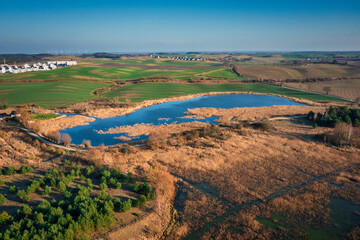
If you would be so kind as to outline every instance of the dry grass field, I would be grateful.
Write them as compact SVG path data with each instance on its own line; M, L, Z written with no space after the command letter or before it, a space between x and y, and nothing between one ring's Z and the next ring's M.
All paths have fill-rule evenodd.
M343 79L345 80L323 81L319 82L303 83L285 83L284 87L285 86L319 93L324 93L324 88L326 87L330 87L331 89L330 94L336 96L342 97L348 99L354 100L359 97L360 97L360 79Z
M320 64L293 65L256 65L258 64L251 65L239 64L234 66L238 73L246 78L251 79L272 79L276 80L295 79L320 78L330 78L353 77L360 77L360 68L355 65L348 65Z

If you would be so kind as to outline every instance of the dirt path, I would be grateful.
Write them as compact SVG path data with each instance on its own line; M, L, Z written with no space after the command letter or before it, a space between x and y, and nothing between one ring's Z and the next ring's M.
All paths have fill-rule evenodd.
M87 150L82 150L74 148L68 147L51 142L35 133L25 128L21 127L13 126L15 128L19 129L23 131L29 135L37 139L42 142L55 147L63 149L69 151L74 151L72 152L79 151L83 152Z

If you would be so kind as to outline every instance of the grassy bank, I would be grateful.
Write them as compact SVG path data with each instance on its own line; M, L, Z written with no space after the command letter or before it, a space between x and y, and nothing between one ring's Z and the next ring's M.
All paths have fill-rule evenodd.
M142 83L144 84L127 85L119 89L104 94L101 96L110 99L118 98L121 101L125 101L125 99L130 99L134 102L144 101L144 100L164 98L175 96L211 92L243 91L262 93L267 94L271 93L276 94L280 94L285 96L294 97L315 101L344 101L342 100L328 96L303 92L295 90L283 88L282 87L263 83L249 84L244 83L230 84L200 84L166 83Z

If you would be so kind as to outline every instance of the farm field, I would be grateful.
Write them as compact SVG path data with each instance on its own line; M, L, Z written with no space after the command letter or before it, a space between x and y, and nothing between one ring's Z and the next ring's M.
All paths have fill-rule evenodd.
M79 65L65 68L48 71L23 73L0 76L0 81L6 82L25 81L63 80L81 80L104 81L111 81L115 80L120 81L159 76L164 76L176 79L187 79L220 69L225 69L221 64L211 63L206 63L198 62L194 63L176 61L156 61L152 59L128 59L130 60L107 61L90 61L79 63ZM236 74L230 75L227 76L236 78Z
M359 97L360 97L360 79L343 79L345 80L327 81L316 82L304 83L285 83L284 86L300 89L313 92L324 93L323 89L326 87L330 87L331 89L330 94L348 99L354 100Z
M344 101L339 99L329 96L303 92L284 88L277 86L263 83L249 84L244 83L224 84L200 84L178 83L148 83L130 84L114 90L96 96L93 91L110 86L110 84L84 81L57 81L55 82L17 83L5 83L0 84L0 90L1 96L7 98L9 105L34 104L47 108L64 107L75 103L82 102L97 98L102 98L106 99L124 101L129 98L133 102L138 102L146 100L164 98L176 96L182 96L192 94L212 92L241 91L263 93L272 93L292 97L302 98L313 101Z
M90 100L96 96L92 93L97 89L106 87L110 84L82 81L62 81L58 82L51 82L29 83L0 83L0 94L2 98L7 98L9 105L36 104L46 108L51 108L69 105L75 103Z
M282 64L272 65L260 65L242 64L236 64L235 68L238 73L250 79L273 79L277 80L294 79L319 78L331 78L354 77L360 77L360 69L358 66L350 65L319 64L295 65L286 65Z
M125 99L130 99L134 102L144 101L144 100L164 98L175 96L179 96L191 94L211 92L241 91L263 93L269 93L280 94L285 96L301 98L314 101L340 101L338 99L328 96L309 93L288 89L273 85L262 83L248 84L244 83L226 84L197 84L175 83L140 83L142 84L126 85L121 88L103 94L102 97L110 99L118 99L121 101L125 101Z

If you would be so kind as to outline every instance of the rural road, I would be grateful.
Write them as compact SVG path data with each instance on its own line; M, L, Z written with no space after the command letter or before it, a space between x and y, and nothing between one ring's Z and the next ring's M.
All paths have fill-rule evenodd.
M56 144L47 140L48 139L43 138L37 134L25 128L16 126L12 126L19 129L23 131L29 135L39 140L40 141L52 146L63 149L67 151L79 151L83 152L87 150L82 150L74 148L68 147L62 145Z
M83 152L87 152L87 149L80 149L68 147L58 144L51 142L35 133L25 128L16 126L11 126L18 129L19 129L23 131L29 135L37 139L42 142L50 145L54 147L63 149L67 151L71 151L74 152L78 151ZM145 144L139 144L135 145L130 145L130 147L139 147L147 145ZM120 147L117 149L123 149L126 147Z

